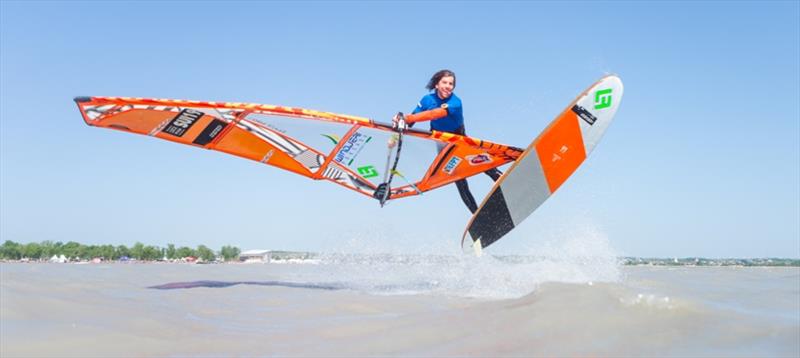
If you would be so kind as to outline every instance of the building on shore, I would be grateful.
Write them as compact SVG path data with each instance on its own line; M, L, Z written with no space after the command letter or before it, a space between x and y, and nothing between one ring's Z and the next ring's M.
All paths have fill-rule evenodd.
M268 263L270 260L270 256L271 250L261 250L255 249L257 250L249 250L239 253L239 261L241 262L264 263Z

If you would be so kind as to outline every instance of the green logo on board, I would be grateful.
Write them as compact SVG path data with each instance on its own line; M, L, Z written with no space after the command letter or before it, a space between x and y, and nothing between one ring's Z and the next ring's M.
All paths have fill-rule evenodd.
M365 166L357 168L358 173L364 177L364 178L368 178L375 177L379 175L374 166L370 165L366 166Z
M612 104L612 98L611 94L613 89L607 89L601 90L596 92L595 97L595 104L594 109L602 109L610 107Z

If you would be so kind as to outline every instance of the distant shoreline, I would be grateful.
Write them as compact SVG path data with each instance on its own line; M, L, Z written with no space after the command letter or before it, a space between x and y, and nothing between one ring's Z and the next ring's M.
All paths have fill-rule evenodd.
M621 257L617 259L621 266L654 266L677 267L800 267L800 259L774 258L730 258L720 259L698 258L653 258ZM127 264L131 265L146 264L177 264L186 265L209 264L233 264L237 265L258 263L265 264L283 264L290 263L299 264L319 262L318 254L305 252L307 253L296 253L303 258L273 259L269 261L259 262L234 260L226 261L205 261L199 260L195 261L175 260L100 260L96 259L64 262L53 262L49 260L28 260L24 259L16 260L0 259L0 263L17 264L112 264ZM494 255L498 260L512 262L533 262L543 258L514 255Z
M156 264L167 263L195 264L244 263L262 262L267 263L301 263L306 264L319 263L321 257L337 260L383 260L390 256L422 261L441 260L460 260L458 255L376 253L372 254L344 253L320 253L301 251L267 250L259 249L243 251L237 247L229 245L223 246L218 250L213 250L204 245L199 245L195 248L174 245L170 243L162 247L136 242L131 248L124 245L88 245L73 241L66 242L52 241L33 242L22 244L7 239L0 247L0 262L19 263L70 263L74 264L105 263L139 264L144 263ZM800 267L800 258L776 258L772 257L752 258L707 258L699 257L669 258L635 257L616 257L618 264L625 266L713 266L766 267ZM494 255L486 253L499 261L513 263L532 263L544 261L557 261L560 259L528 255Z
M720 259L698 258L647 258L625 257L621 259L624 265L631 266L638 266L642 265L655 266L695 266L704 267L727 266L750 267L800 267L800 259L776 258L728 258Z

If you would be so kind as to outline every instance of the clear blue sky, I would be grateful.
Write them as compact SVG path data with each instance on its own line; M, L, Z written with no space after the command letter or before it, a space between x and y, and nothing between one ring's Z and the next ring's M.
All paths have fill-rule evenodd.
M474 136L525 147L580 91L607 73L617 73L625 84L625 97L614 123L585 165L525 223L490 249L497 253L529 252L537 243L584 236L604 237L619 254L641 256L800 257L800 8L797 1L771 2L408 2L32 2L0 2L0 239L21 242L52 240L123 244L234 245L247 248L329 251L363 244L412 251L456 251L469 214L452 186L379 208L376 202L327 182L316 182L246 160L144 137L85 126L72 99L75 95L126 96L248 102L286 105L364 116L385 121L397 111L410 111L425 91L423 87L432 72L446 67L458 73L457 93L464 102L468 133ZM485 175L470 180L475 196L481 198L492 185Z

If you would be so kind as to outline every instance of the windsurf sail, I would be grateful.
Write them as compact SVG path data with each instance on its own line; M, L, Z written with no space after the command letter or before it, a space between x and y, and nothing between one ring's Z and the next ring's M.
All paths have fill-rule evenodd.
M222 152L286 170L314 180L326 180L372 198L384 178L401 173L403 180L397 187L388 187L385 201L416 195L505 164L517 159L524 151L519 148L456 134L407 128L403 133L403 156L398 165L381 167L386 160L387 142L398 131L389 123L382 123L367 118L291 107L246 103L115 97L76 97L75 101L87 125L150 136L178 143ZM444 149L437 151L437 143L444 144Z

